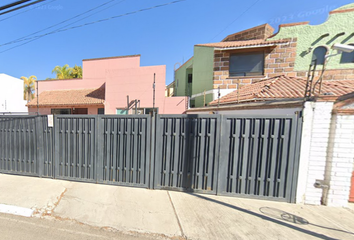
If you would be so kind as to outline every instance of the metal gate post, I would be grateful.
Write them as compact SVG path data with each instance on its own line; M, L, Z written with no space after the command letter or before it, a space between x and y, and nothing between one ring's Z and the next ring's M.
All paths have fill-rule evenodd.
M95 128L96 130L95 135L96 139L95 144L95 154L94 165L95 177L96 183L103 182L103 148L99 144L103 144L104 138L104 123L103 118L101 115L97 115L96 117L95 115Z
M294 124L296 128L295 135L296 135L295 142L294 150L295 150L294 156L293 167L294 170L291 182L290 202L292 203L296 203L296 194L297 188L298 176L300 160L300 150L301 144L302 128L303 118L301 110L300 112L295 112L294 123Z
M216 194L219 195L226 189L226 182L224 178L227 176L227 170L226 172L228 160L228 151L223 151L222 147L226 145L227 143L227 132L225 132L227 128L227 118L222 115L221 117L220 115L220 124L219 145L219 155L218 159L217 180L217 189Z
M36 163L37 173L40 178L41 177L43 176L44 168L44 151L43 132L41 131L43 128L43 120L41 116L36 116L35 119L35 135L37 140L36 143L37 147L36 152L36 159L37 165Z
M53 136L54 134L53 141L53 179L56 179L59 174L60 163L59 158L59 124L58 119L56 115L53 115L53 125L54 123L53 130Z
M216 191L215 195L219 195L219 184L220 174L220 165L224 158L221 158L221 145L222 133L223 129L222 124L224 120L223 115L219 115L217 118L217 129L218 133L216 137L216 162L215 166L216 176L216 183L215 185Z
M154 111L151 117L151 123L150 132L147 134L150 134L150 148L148 149L146 149L150 151L149 172L149 181L148 188L151 189L155 189L155 162L156 140L156 125L157 121L156 120L157 116Z

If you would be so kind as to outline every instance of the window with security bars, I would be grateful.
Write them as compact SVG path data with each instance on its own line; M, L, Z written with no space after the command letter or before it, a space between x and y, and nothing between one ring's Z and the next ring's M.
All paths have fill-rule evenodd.
M251 53L241 53L233 54L230 56L229 69L229 76L231 77L244 76L262 76L264 73L264 52L253 52Z

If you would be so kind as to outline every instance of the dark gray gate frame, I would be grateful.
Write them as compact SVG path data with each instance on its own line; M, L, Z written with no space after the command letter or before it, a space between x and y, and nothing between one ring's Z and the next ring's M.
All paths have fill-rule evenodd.
M221 124L221 115L199 114L201 115L190 114L186 115L157 115L153 125L155 126L156 130L155 134L151 134L156 138L155 144L153 163L154 172L150 175L154 177L152 185L154 189L159 189L194 192L198 193L217 194L219 158L220 148ZM164 160L159 158L163 150L161 145L171 143L172 139L176 139L184 138L185 147L182 158L176 151L172 152L171 146L165 146L165 151L175 158L177 153L180 161L183 161L183 173L174 170L167 172L172 178L176 179L175 175L183 174L185 187L175 186L160 186L158 183L162 174L161 169ZM176 130L183 126L185 131L180 136L178 132L173 132L173 129L168 128L166 133L164 128L163 119L175 121L178 126ZM207 124L209 124L209 131L215 132L213 135L204 131ZM207 145L203 136L209 140L209 146L213 148L206 150ZM172 136L165 144L161 136L168 138L168 134ZM206 170L204 159L210 164ZM169 160L165 159L167 165L173 164ZM198 186L193 186L196 182L192 180L197 178ZM211 130L213 120L216 128ZM207 178L213 179L204 183ZM200 146L193 146L196 142ZM202 153L205 152L207 156ZM203 158L210 157L207 159Z
M221 165L227 163L226 159L228 158L226 153L220 150L219 161L218 174L218 178L217 195L233 196L240 197L250 198L271 200L276 201L286 201L290 203L295 203L296 201L297 180L298 176L299 166L300 151L303 119L302 112L297 111L293 114L275 115L252 115L246 114L224 115L221 116L221 120L222 124L220 136L221 142L220 146L225 144L226 138L221 136L225 134L230 134L226 130L227 118L236 119L248 119L252 118L259 119L285 119L283 118L291 119L291 137L290 142L294 144L294 146L290 147L290 151L289 158L291 158L291 167L293 171L289 171L291 176L289 177L290 183L288 182L286 198L278 198L261 196L244 194L232 194L224 192L226 181L221 181L222 177L221 174L228 174L225 172L225 166Z
M266 116L254 115L157 115L153 116L143 115L124 115L120 116L114 115L54 115L54 128L48 127L47 116L8 116L0 117L0 119L13 119L5 129L13 129L16 119L20 122L24 122L27 118L34 123L34 143L37 149L33 153L35 157L35 171L32 173L3 169L0 165L0 172L2 173L68 180L114 185L141 187L153 189L169 189L181 191L191 191L199 193L204 193L222 195L242 197L267 199L281 201L286 201L294 203L296 199L296 195L299 161L302 126L302 115L300 111L292 115L270 115ZM289 181L286 189L288 198L284 199L252 195L232 194L224 192L225 184L223 177L225 173L225 162L228 158L227 153L222 151L221 149L230 133L226 131L227 118L245 118L265 119L284 118L291 119L291 135L289 141L294 144L290 149L289 157L293 159L291 167L293 171L290 171ZM215 176L212 189L200 189L194 187L185 189L180 187L162 188L157 186L157 182L159 178L159 171L158 169L161 164L159 157L161 152L161 140L162 128L160 124L161 119L184 119L190 128L196 126L192 124L210 124L213 120L216 127L213 131L215 135L214 150L212 158L215 164L213 169ZM104 181L103 176L103 149L101 145L104 139L104 127L103 123L104 119L146 119L147 123L146 134L146 175L145 184L140 184ZM59 176L59 153L64 150L59 148L59 128L58 119L92 119L94 122L94 144L95 153L93 157L95 175L93 180L77 177L67 177ZM192 147L191 143L195 141L203 135L207 134L204 129L198 133L193 129L185 129L186 132L194 134L191 139L186 139L186 143L188 147ZM188 152L185 161L189 164L194 164L194 156L199 157L199 152L193 148L193 152ZM17 127L19 133L26 131L24 128ZM24 156L24 150L18 149L20 156ZM202 147L205 140L200 140L200 143ZM16 133L10 137L16 139ZM19 135L23 140L25 135Z

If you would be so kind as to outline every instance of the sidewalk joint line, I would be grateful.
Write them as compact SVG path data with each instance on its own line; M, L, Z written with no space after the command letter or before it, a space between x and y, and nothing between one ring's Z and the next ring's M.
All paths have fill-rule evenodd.
M186 237L183 231L183 229L178 216L177 213L177 212L174 205L170 195L169 191L167 191L168 196L171 204L174 211L175 217L176 215L177 222L179 226L182 236L182 237L186 239Z

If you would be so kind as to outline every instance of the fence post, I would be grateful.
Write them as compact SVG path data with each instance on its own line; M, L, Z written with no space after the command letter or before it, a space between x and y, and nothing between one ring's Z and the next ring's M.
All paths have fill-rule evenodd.
M228 147L224 145L227 144L227 138L228 140L226 129L227 131L227 117L223 115L220 115L220 131L219 138L220 136L219 143L219 154L218 158L217 177L217 185L216 194L219 195L224 191L226 187L226 183L225 179L221 179L227 177L227 170L226 170L228 159L228 151L224 151L224 149L228 149Z
M44 166L44 160L45 162L44 156L44 152L43 132L43 117L39 116L35 116L35 135L37 140L36 144L37 149L36 153L37 171L38 176L41 177L43 176Z
M59 156L59 124L58 120L57 115L53 115L53 125L54 123L53 130L53 150L52 148L53 154L53 179L56 179L59 174L60 163Z
M94 164L96 183L103 182L103 148L100 146L103 146L104 137L104 121L103 116L99 115L95 116L95 134L95 158L94 160L95 164ZM102 143L101 145L99 144Z
M217 118L217 127L216 146L216 158L215 169L216 173L215 190L215 194L218 195L219 187L219 181L220 163L223 159L219 156L221 156L221 144L223 127L222 126L223 119L223 115L218 115Z
M292 166L294 170L293 175L291 180L292 186L291 184L290 202L292 203L296 203L297 182L299 169L300 159L301 140L302 134L302 124L303 120L302 111L295 113L295 117L294 118L293 123L295 126L296 132L295 130L296 139L295 137L294 155L293 166Z
M150 153L150 159L149 168L150 166L149 173L149 181L148 188L151 189L155 189L155 159L156 141L155 143L156 135L156 125L157 121L156 120L157 116L154 111L151 117L150 137L150 149L149 147Z

